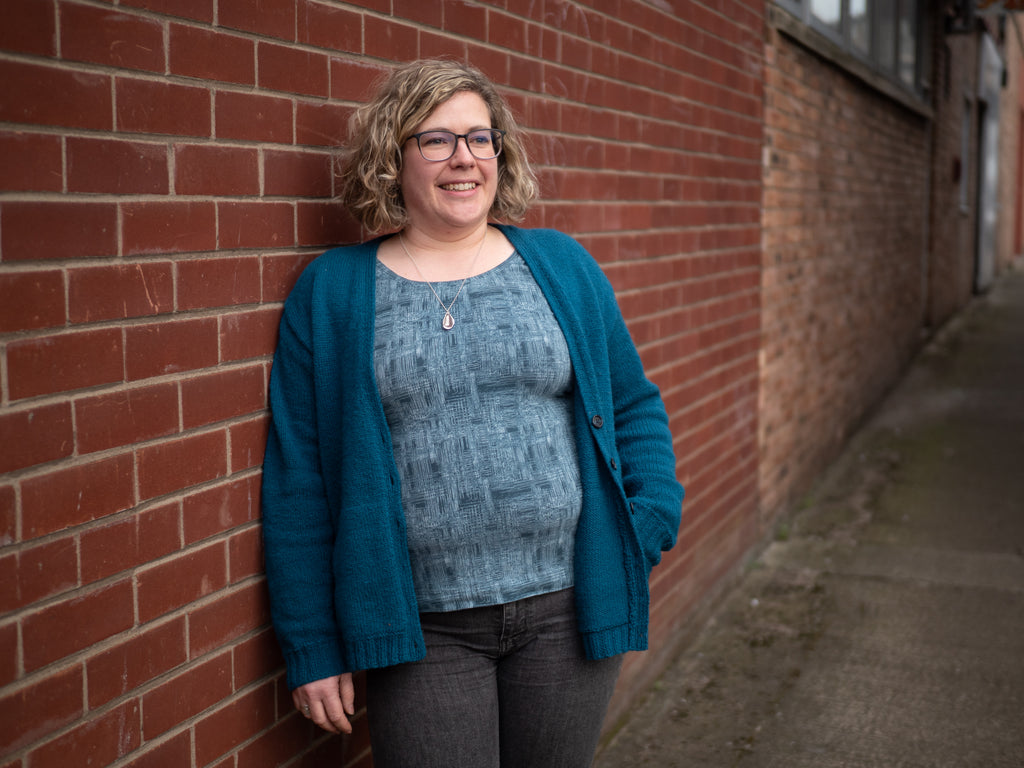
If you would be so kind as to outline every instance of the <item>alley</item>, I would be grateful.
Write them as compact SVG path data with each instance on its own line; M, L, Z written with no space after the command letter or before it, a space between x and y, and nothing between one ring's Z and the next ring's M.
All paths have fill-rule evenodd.
M807 497L757 561L752 563L693 645L682 654L606 743L595 768L638 766L773 768L1021 767L1024 763L1024 268L1019 263L935 336L902 380Z

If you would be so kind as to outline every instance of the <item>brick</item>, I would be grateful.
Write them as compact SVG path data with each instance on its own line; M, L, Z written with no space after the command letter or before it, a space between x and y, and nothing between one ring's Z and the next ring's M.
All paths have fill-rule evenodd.
M148 743L138 754L133 756L130 762L125 764L131 768L169 768L175 766L186 766L191 765L192 750L191 745L191 731L187 730L155 746Z
M56 471L22 481L23 537L29 539L62 530L130 508L134 502L133 469L131 454L122 454L109 458Z
M259 481L251 476L196 493L184 498L182 505L183 528L186 545L220 534L259 518Z
M218 242L220 250L233 249L271 247L278 248L291 245L295 242L294 227L294 208L291 203L281 202L240 202L218 201Z
M218 648L230 645L232 641L270 622L269 600L264 583L254 583L240 588L215 601L192 610L189 614L189 655L194 658L199 657Z
M362 233L360 225L349 213L334 202L305 202L301 201L297 204L296 219L298 244L304 246L327 246L341 244L349 244L358 242Z
M117 212L115 204L107 203L34 201L30 202L0 202L0 245L4 261L15 261L109 256L117 253Z
M109 130L112 126L112 103L111 82L109 76L56 68L51 66L8 61L0 61L0 121L18 124L45 125L101 130Z
M444 28L446 32L476 40L486 40L487 22L487 11L486 7L470 0L444 0Z
M0 275L0 333L46 328L64 325L66 321L63 272L54 271L8 272Z
M76 436L79 454L84 454L128 445L176 433L179 428L178 388L176 384L169 383L135 388L80 399L75 402Z
M131 628L134 622L134 600L131 582L126 580L77 595L67 600L46 607L24 618L22 626L26 672L35 670ZM75 632L68 631L68 627L75 627Z
M252 311L234 312L221 316L220 340L222 362L228 362L272 355L276 347L277 335L281 312L279 307L258 308Z
M236 689L240 689L281 669L284 663L276 636L272 628L267 628L253 636L241 641L233 647L235 682Z
M211 131L210 92L204 88L157 81L117 78L116 83L117 109L117 127L120 131L181 136L210 137Z
M319 97L327 97L329 92L329 69L327 56L316 52L267 43L261 43L257 52L257 66L260 88Z
M490 9L488 13L488 34L487 41L494 45L515 51L527 51L526 41L527 37L525 21L509 15ZM584 93L587 91L575 91L579 93Z
M216 220L214 203L205 201L183 202L154 201L123 204L122 236L125 255L198 251L213 251L216 247Z
M0 613L15 611L33 603L78 587L78 551L74 537L65 537L27 548L3 558L4 564L0 569L4 571L4 577L0 582ZM7 573L12 563L16 564L14 573Z
M188 660L185 617L179 617L154 627L147 627L117 645L90 658L85 665L90 709L98 708L183 664Z
M132 14L122 13L106 8L60 2L61 56L65 59L122 68L164 72L163 28L159 22Z
M424 30L419 31L419 49L421 58L451 58L464 61L468 59L467 47L465 41L455 39L445 34L434 34Z
M331 98L360 102L366 101L375 83L385 75L388 69L384 67L368 63L362 59L340 59L336 58L331 60Z
M254 419L233 425L228 429L231 442L231 467L233 472L238 472L243 470L261 466L263 461L268 427L268 418L264 415Z
M15 543L17 536L17 517L15 488L11 485L0 485L0 546L5 546Z
M364 19L364 55L400 62L415 60L418 55L418 36L416 27L387 19L367 15Z
M150 316L173 311L174 284L171 264L167 262L147 262L75 269L68 271L69 293L69 310L71 322L82 323Z
M215 107L216 131L218 138L291 144L293 137L293 106L290 99L256 94L219 91L215 95Z
M227 472L226 435L221 430L177 439L142 448L138 452L138 479L140 499L145 500L180 490L224 476Z
M264 153L264 194L270 196L309 197L330 197L332 193L332 168L333 155L325 153L299 152L268 150Z
M175 192L182 195L203 195L252 196L260 194L258 151L251 148L231 147L211 145L177 145L174 150L175 158Z
M29 753L30 763L42 766L66 764L69 755L73 754L80 765L110 765L139 747L141 741L140 726L140 705L138 699L132 699L109 711L88 720L81 725Z
M227 34L222 31L171 23L169 30L169 69L174 74L208 80L250 85L255 85L255 43L251 40Z
M24 53L51 57L56 55L56 31L55 6L50 3L37 0L6 0L0 18L0 49L7 51Z
M231 652L226 652L213 658L191 667L143 696L142 701L143 736L147 742L214 705L231 694ZM190 759L182 765L192 764Z
M300 145L336 147L344 143L347 136L347 126L353 109L347 105L325 102L317 102L299 101L296 106L295 121L295 142Z
M21 602L20 592L21 588L18 577L20 564L18 552L11 552L8 554L0 556L0 606L0 610L6 613L15 609Z
M70 456L74 446L70 403L56 404L0 413L0 432L5 436L0 442L0 473L10 472Z
M260 286L259 263L255 257L233 257L229 258L205 259L180 262L178 266L178 309L183 310L256 303L260 298Z
M391 10L390 0L353 0L347 4L352 5L384 13L389 13Z
M60 137L56 136L18 132L0 132L0 189L7 191L63 191L63 167L62 150Z
M285 254L287 255L270 256L263 258L263 298L264 302L275 301L283 301L291 291L300 274L315 256L308 254Z
M12 400L88 387L123 380L123 347L120 329L106 329L95 331L74 332L10 343L7 350L10 396Z
M139 512L135 512L129 517L99 528L92 528L80 534L81 577L84 584L92 583L156 560L181 548L180 520L180 504L175 502Z
M18 674L18 623L14 621L0 626L0 688L6 688L16 681Z
M134 7L151 11L161 14L195 20L211 24L214 20L214 0L121 0L121 5Z
M204 765L271 726L275 719L275 705L273 685L265 684L246 694L201 720L195 725L196 759L198 764ZM293 746L298 746L300 742L296 742Z
M296 37L296 0L260 0L255 13L251 0L218 0L218 21L220 25L287 41L294 41Z
M496 83L500 85L506 80L509 69L509 57L507 53L491 47L476 44L470 40L467 44L467 59L471 61ZM540 92L539 87L535 91Z
M70 723L82 715L83 709L83 676L81 666L75 665L33 680L14 691L7 689L0 693L0 710L6 714L0 721L0 754L9 754L52 731Z
M266 407L265 371L262 364L243 368L219 371L185 379L181 384L182 419L185 430L260 411Z
M362 14L351 10L334 7L310 0L299 0L297 12L297 34L298 42L334 51L362 53Z
M443 14L443 0L394 0L393 16L441 29Z
M140 571L136 577L138 587L139 617L141 622L145 623L223 589L227 584L225 543L219 542L205 547L180 553L170 560Z
M200 318L188 320L176 320L130 327L125 330L125 350L127 378L132 381L213 366L218 362L218 335L216 318Z
M69 137L67 141L68 175L68 191L73 192L129 194L165 194L169 191L167 153L165 145L115 140Z
M261 530L257 525L232 536L229 540L229 582L233 584L262 574L264 569L264 561Z

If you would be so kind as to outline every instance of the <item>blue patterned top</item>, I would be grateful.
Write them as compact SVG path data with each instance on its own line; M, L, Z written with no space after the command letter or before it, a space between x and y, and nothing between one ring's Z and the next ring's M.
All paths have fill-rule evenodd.
M388 424L401 485L413 579L420 611L447 611L503 603L572 586L574 537L582 501L573 425L573 376L568 347L550 308L523 259L516 253L495 268L467 280L451 312L457 321L452 331L441 329L444 311L425 283L407 280L377 262L374 372ZM462 281L433 283L440 298L448 305Z

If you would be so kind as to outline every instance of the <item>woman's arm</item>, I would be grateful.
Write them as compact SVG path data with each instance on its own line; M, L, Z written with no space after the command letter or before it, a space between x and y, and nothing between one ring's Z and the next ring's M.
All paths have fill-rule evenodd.
M334 616L334 582L332 564L334 533L322 476L317 427L312 344L309 269L286 302L270 380L271 419L263 468L262 505L265 559L273 622L285 657L290 688L344 672Z

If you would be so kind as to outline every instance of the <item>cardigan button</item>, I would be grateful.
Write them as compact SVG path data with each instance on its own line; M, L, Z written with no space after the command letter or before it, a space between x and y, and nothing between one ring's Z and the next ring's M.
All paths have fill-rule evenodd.
M635 508L635 504L634 502L630 502L629 506L630 512L631 514L635 515L636 511Z
M592 425L599 430L603 425L603 418L599 415L594 415L591 421Z
M611 459L610 465L613 470L617 470L619 468L615 459Z

